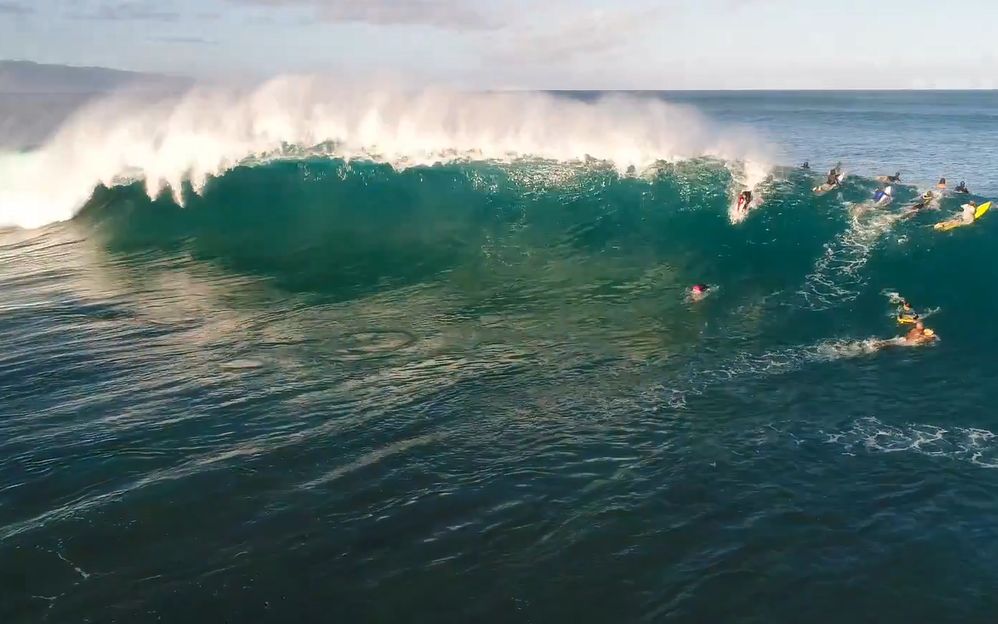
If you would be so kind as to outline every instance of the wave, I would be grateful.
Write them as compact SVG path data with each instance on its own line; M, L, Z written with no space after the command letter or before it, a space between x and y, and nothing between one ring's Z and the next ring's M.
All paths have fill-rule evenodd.
M87 105L67 121L48 142L34 152L0 154L0 225L31 228L71 218L85 203L98 183L107 186L141 180L151 198L168 189L180 203L185 182L199 192L208 179L240 165L285 158L296 159L319 156L387 162L397 168L457 161L508 161L526 157L563 162L594 160L609 162L619 170L642 169L656 163L706 155L729 161L767 161L765 153L745 129L715 127L690 108L638 96L607 95L590 102L544 93L466 93L435 89L410 91L342 86L313 77L281 77L250 90L203 86L175 96L118 93Z

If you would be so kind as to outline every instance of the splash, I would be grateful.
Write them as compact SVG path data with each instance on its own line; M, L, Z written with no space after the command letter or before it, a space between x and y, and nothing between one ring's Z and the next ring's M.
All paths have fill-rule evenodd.
M612 94L589 102L543 93L463 93L429 88L418 92L339 86L315 77L281 77L248 91L203 86L180 95L152 99L134 94L114 94L79 111L39 151L23 154L0 154L0 225L34 227L71 218L89 198L95 186L143 180L151 197L169 190L178 202L185 182L198 192L210 178L237 166L282 158L325 156L386 162L400 168L464 160L506 160L533 158L560 161L604 160L622 170L705 155L726 160L763 160L749 147L758 144L741 131L713 127L691 109L648 98Z

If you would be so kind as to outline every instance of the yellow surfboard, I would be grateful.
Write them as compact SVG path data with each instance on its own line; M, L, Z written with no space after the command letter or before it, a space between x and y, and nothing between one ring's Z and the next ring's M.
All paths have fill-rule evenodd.
M990 201L985 203L978 206L975 212L975 220L978 219L990 209L992 201L991 203Z

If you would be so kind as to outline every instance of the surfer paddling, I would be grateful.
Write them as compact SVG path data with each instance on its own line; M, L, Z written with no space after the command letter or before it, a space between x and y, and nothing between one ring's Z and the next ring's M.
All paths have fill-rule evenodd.
M939 338L932 329L926 328L921 321L917 321L912 329L904 335L893 339L881 340L873 344L877 349L894 346L922 346L931 343Z
M893 187L889 185L883 189L876 192L872 198L876 206L883 206L893 202Z
M904 342L909 345L916 346L928 343L938 339L934 331L925 327L921 321L917 321L914 326L904 337Z
M920 318L913 308L909 301L903 300L897 311L897 318L898 322L904 324L917 323Z

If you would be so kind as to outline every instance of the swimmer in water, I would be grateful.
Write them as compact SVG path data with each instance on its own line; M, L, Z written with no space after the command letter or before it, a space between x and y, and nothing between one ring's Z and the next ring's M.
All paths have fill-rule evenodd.
M695 302L703 299L707 296L709 289L708 285L701 284L697 284L692 286L690 290L690 299Z
M947 183L945 178L940 178L939 182L937 183L936 188L941 190L945 190L947 186Z
M751 204L753 198L750 190L744 190L739 194L737 202L737 208L739 211L746 212Z
M897 338L875 341L872 346L876 349L888 347L907 346L920 346L931 342L939 338L934 331L925 327L921 321L917 321L912 329L906 334Z
M936 339L937 337L933 331L924 327L924 325L921 321L917 321L914 328L913 328L905 335L904 340L905 343L911 345L918 345L930 342Z
M935 197L932 191L926 191L915 204L911 207L916 210L920 210L928 207L928 206L932 201Z
M921 211L931 208L931 204L934 198L934 194L930 191L928 191L922 195L917 202L910 206L902 218L907 219L913 217Z

